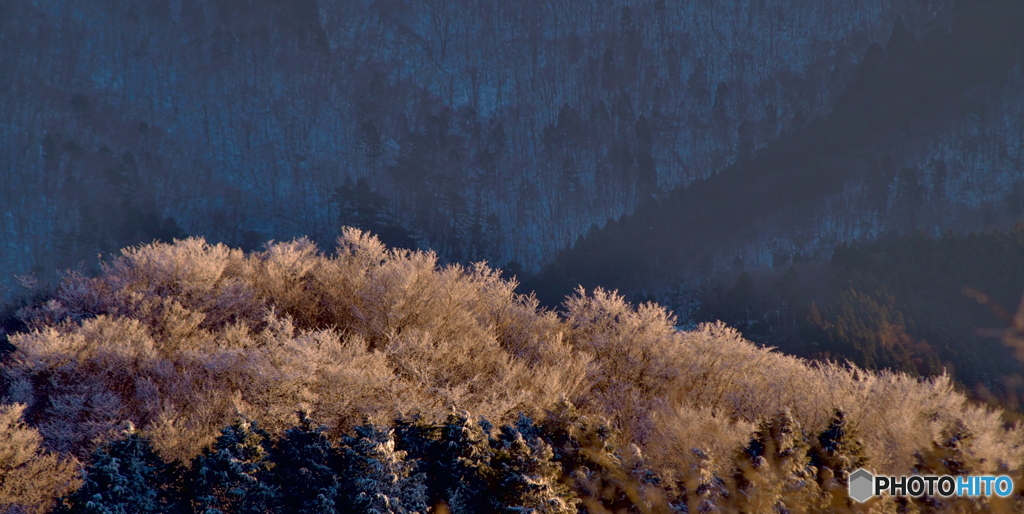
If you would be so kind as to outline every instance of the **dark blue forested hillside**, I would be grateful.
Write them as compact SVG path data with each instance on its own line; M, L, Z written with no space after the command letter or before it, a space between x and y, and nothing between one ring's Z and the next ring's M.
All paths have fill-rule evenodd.
M575 513L1017 511L1024 505L1018 486L1005 496L851 498L848 485L868 472L891 476L977 475L1024 484L1024 346L1024 212L1024 3L1020 0L647 0L2 0L0 18L0 512L180 512Z
M10 0L0 15L0 186L4 285L13 286L13 276L33 272L44 276L128 244L192 234L251 248L267 240L307 235L322 241L332 241L342 223L380 231L393 243L435 248L446 261L487 260L510 269L536 270L592 226L620 216L675 187L709 177L752 152L826 114L856 74L866 48L887 41L897 18L915 36L948 29L954 8L950 0L713 2L620 1L598 4L581 3L404 1L136 0L88 4Z
M612 286L631 292L662 292L681 282L693 283L740 270L777 267L797 260L826 260L837 243L874 238L891 231L908 232L923 230L936 236L952 228L962 232L1009 225L1022 219L1022 191L1024 187L1024 101L1024 31L1024 5L1015 1L989 0L958 4L948 28L935 27L915 37L900 20L885 44L870 46L829 113L779 137L754 154L741 158L719 174L694 182L588 234L558 256L534 284L546 298L556 299L578 284Z

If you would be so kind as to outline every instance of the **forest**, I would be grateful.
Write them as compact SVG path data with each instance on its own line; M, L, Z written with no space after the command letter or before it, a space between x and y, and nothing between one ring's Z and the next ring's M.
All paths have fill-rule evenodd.
M10 337L16 349L3 360L0 460L0 505L12 512L391 512L537 512L850 511L857 508L845 492L849 471L866 464L881 473L953 474L1014 473L1021 484L1022 429L957 391L948 374L920 379L898 371L870 371L854 365L805 360L755 345L721 322L679 332L676 319L656 303L628 304L622 296L600 289L572 293L562 315L539 307L536 298L515 293L516 284L486 266L439 265L434 253L389 248L364 232L347 228L334 251L326 253L307 240L276 243L250 253L197 239L127 248L96 277L68 276L49 301L20 313L31 330ZM881 510L1018 508L1018 499L884 497L868 505Z
M603 0L598 2L429 0L7 0L0 4L0 489L0 513L49 512L466 512L1024 512L1024 488L1006 499L883 497L858 505L847 494L849 472L860 467L887 474L1007 474L1024 487L1024 15L1021 0Z
M1018 2L986 1L962 5L950 28L918 38L898 22L885 44L872 44L854 71L849 86L838 96L831 112L782 135L746 159L739 159L719 173L674 190L668 195L580 236L571 248L564 249L534 282L539 293L555 300L578 284L612 287L633 293L657 293L681 283L691 283L740 269L763 269L798 260L826 261L838 244L876 239L892 232L905 234L921 231L938 238L950 230L963 234L999 227L1008 228L1021 219L1024 156L1020 128L1024 115L1020 110L1024 68L1024 7Z
M95 267L95 254L153 240L196 235L252 250L266 241L306 236L329 245L341 227L380 219L398 238L435 251L448 263L484 260L515 272L537 272L594 225L602 226L681 185L714 176L738 158L828 113L851 81L869 46L887 41L895 25L918 33L945 32L957 15L951 0L745 1L488 2L410 1L152 0L104 1L85 9L75 2L9 0L0 17L0 160L3 239L4 287L17 292L15 276L33 273L52 282L58 269ZM1004 141L1019 142L1019 130L1005 133Z

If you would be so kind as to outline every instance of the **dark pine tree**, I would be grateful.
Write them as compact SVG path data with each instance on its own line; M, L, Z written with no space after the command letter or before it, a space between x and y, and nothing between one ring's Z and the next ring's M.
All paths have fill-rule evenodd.
M336 460L336 451L325 433L327 427L315 425L306 412L299 412L299 426L287 430L282 438L274 445L272 456L274 466L271 470L271 482L280 492L279 509L285 512L330 514L337 511L335 502L338 491L338 478L332 466Z
M554 454L550 445L537 438L529 445L519 430L507 425L502 427L496 438L492 439L491 444L495 451L492 463L496 473L494 484L491 512L510 513L529 512L551 514L574 514L578 511L579 499L574 492L561 482L562 468L554 459Z
M867 464L862 443L857 439L855 430L851 427L844 411L840 409L836 409L828 427L821 433L811 446L809 453L812 465L818 469L819 484L825 489L836 485L843 487L847 486L849 473ZM834 479L836 484L830 483Z
M222 430L212 449L207 450L193 461L188 483L192 506L196 511L210 514L219 513L265 513L271 511L279 496L278 490L269 482L269 471L273 465L270 459L270 441L267 433L259 428L256 422L241 417L236 423Z
M338 500L338 510L345 512L373 512L381 514L410 514L427 512L427 498L424 474L415 472L418 463L406 459L407 452L396 450L394 433L392 429L371 424L365 424L355 428L356 435L344 437L339 446L340 454L339 466L340 494Z
M488 423L475 421L465 412L453 412L440 424L427 423L419 419L398 422L396 430L401 449L409 452L409 456L420 460L426 475L429 505L435 507L443 504L452 514L468 514L487 511L489 507L489 490L494 474L491 462L493 452L488 443Z
M80 489L67 499L63 508L68 512L98 514L117 514L163 512L172 510L172 502L165 487L173 481L169 469L153 450L148 440L129 426L124 439L106 444L95 451L83 473L84 482Z

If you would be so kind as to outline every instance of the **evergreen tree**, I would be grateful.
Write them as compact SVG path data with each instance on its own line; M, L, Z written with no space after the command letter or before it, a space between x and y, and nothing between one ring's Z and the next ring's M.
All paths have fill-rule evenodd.
M677 484L677 489L680 494L670 505L677 511L692 512L710 512L714 510L714 505L728 495L725 482L714 473L714 461L708 453L698 448L692 448L689 457L689 462L683 480Z
M972 446L974 439L974 435L959 419L955 424L951 424L943 432L940 441L933 441L931 449L923 452L919 451L915 453L915 465L912 472L922 475L969 475L983 462L973 455Z
M649 502L649 496L656 491L659 481L653 472L647 469L639 449L632 445L621 450L613 444L616 432L605 423L591 420L580 414L572 403L563 398L549 411L541 424L531 429L532 421L522 416L516 426L529 441L536 434L551 444L555 460L563 466L564 474L583 498L586 505L614 512L637 512L643 510L643 505Z
M489 509L489 489L494 473L490 463L494 452L489 445L489 423L473 421L466 412L451 412L441 424L428 424L419 419L398 423L396 430L402 449L408 451L410 456L420 460L426 475L429 505L434 506L443 504L454 514L481 512Z
M867 462L861 442L856 437L856 432L850 425L843 410L837 408L829 425L818 437L810 449L811 464L818 469L819 484L823 487L827 487L833 478L842 488L847 486L849 473L864 466Z
M739 452L734 480L741 492L734 500L741 511L756 511L772 509L779 512L788 512L786 501L799 505L821 505L824 499L816 482L817 470L809 463L807 438L798 422L787 409L771 419L762 422L749 444Z
M972 448L975 436L960 419L946 427L938 441L933 441L930 449L914 452L915 464L912 469L913 473L919 475L947 475L962 476L976 473L985 461L975 456ZM979 498L963 497L942 498L926 495L915 499L914 503L932 511L946 510L962 512L979 512L987 510L988 504L978 502Z
M760 424L751 441L743 448L741 453L747 458L754 469L760 469L770 465L790 474L801 474L806 466L808 446L799 423L787 409L772 419L764 421Z
M339 500L339 510L380 514L410 514L427 512L427 496L424 474L414 473L417 463L406 459L406 452L395 450L394 430L370 424L355 427L356 437L344 437L340 446L341 494Z
M100 514L117 514L163 512L170 509L169 500L162 487L172 481L165 465L153 450L148 439L142 436L130 424L124 439L105 444L93 453L89 464L83 472L83 484L79 490L68 498L66 505L68 512Z
M284 436L276 444L272 455L274 466L271 471L272 482L280 491L279 508L286 512L307 513L331 513L336 511L335 501L338 493L338 482L336 473L331 467L336 459L336 451L325 433L327 427L315 425L306 412L299 412L299 426L287 430Z
M268 482L269 472L273 465L270 459L268 434L257 426L256 422L242 417L232 425L222 430L212 449L207 450L193 461L189 485L193 506L196 511L209 514L222 513L261 513L270 512L278 497L278 490Z
M519 429L507 425L502 427L499 434L492 442L495 452L492 462L496 472L493 493L493 512L526 513L576 514L579 499L568 487L560 482L562 475L562 468L554 459L554 454L550 445L537 438L528 445Z

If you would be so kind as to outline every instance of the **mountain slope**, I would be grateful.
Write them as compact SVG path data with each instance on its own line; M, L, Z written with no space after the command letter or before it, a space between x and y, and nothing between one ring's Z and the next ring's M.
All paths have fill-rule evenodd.
M5 1L0 26L0 197L4 207L0 260L11 275L33 272L43 277L127 245L194 234L253 249L264 240L309 236L318 241L332 241L342 223L378 229L368 218L437 251L447 261L487 260L535 271L591 226L619 216L673 186L709 176L793 126L826 112L849 79L861 48L885 38L898 15L915 31L948 19L951 0L786 0L782 2L617 0L600 4L381 0L366 2L253 0L101 2L86 8L74 2Z
M1024 35L1019 31L1024 13L1019 2L994 0L959 4L949 30L936 29L918 41L898 23L884 49L874 44L868 49L854 79L828 115L790 133L719 174L676 190L668 198L642 206L634 213L589 234L559 256L534 284L552 300L578 283L620 288L628 292L663 289L681 280L693 280L738 268L778 265L800 255L826 258L837 242L875 236L889 230L928 229L978 229L986 222L1015 219L1021 212L1007 208L1012 189L986 188L986 183L1023 183L1024 127L1002 121L1016 119L1024 93ZM964 145L964 132L977 131L979 125L997 130L992 142L1002 143L1001 151L991 152L991 144Z

